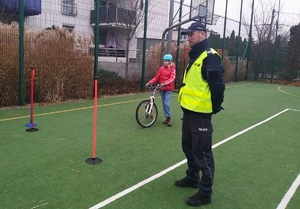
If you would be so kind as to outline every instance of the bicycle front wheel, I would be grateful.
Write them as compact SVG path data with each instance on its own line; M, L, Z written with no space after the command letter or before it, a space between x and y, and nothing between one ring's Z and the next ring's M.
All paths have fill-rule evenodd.
M141 102L140 102L137 107L136 110L136 115L135 113L137 123L142 127L145 128L151 127L155 122L157 118L158 112L156 104L153 101L153 105L152 108L149 115L148 113L147 115L146 111L149 107L150 103L150 100L145 100Z

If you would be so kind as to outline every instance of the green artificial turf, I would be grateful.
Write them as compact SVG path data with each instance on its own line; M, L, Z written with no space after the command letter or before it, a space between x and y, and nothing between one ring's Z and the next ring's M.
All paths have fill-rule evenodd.
M156 101L159 111L157 122L150 128L142 128L135 122L135 109L139 102L149 96L150 92L137 94L103 98L98 99L97 118L97 157L103 161L97 165L89 165L84 161L92 156L94 113L93 100L73 102L34 107L34 122L39 130L35 132L26 132L25 125L29 123L29 107L0 110L0 209L13 208L50 208L89 208L123 191L185 159L181 149L181 121L182 113L174 93L172 99L173 127L167 127L161 123L164 119L160 97L158 93ZM300 147L299 135L300 111L288 110L275 118L240 135L214 149L216 164L215 181L212 204L201 208L242 208L276 208L300 171L299 151ZM288 108L300 110L300 88L261 83L242 82L226 84L224 105L225 111L213 116L214 133L213 138L214 144L223 140ZM187 197L194 194L197 190L188 188L176 188L173 181L185 175L185 164L106 205L104 208L167 208L190 208L184 203ZM299 188L286 208L295 209L300 205Z

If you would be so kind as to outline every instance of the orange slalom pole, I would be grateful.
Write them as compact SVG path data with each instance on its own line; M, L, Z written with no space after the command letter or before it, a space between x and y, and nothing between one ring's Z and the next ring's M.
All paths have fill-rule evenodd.
M30 104L31 102L30 111L30 124L28 124L30 128L25 130L28 132L34 132L39 130L39 129L34 127L37 126L34 123L34 83L35 69L33 68L31 68L31 90L30 101L31 99Z
M98 80L96 77L94 80L94 128L93 141L93 145L92 158L95 159L96 157L96 144L97 138L96 140L97 132L97 96L98 92L97 90L98 84Z
M33 105L34 99L34 75L35 73L34 68L31 68L31 128L34 128L34 109Z
M89 164L94 165L101 163L103 161L99 158L96 158L96 153L97 129L97 106L98 88L98 79L96 76L94 79L94 124L93 139L92 156L91 158L86 159L86 161L85 162Z

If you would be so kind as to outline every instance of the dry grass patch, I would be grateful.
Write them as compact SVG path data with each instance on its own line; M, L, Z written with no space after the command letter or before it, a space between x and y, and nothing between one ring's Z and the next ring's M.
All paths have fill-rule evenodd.
M69 99L80 99L92 96L93 82L93 57L88 54L88 50L91 40L82 37L76 38L75 34L63 29L55 28L48 30L43 30L39 32L25 29L24 40L24 81L25 103L30 103L30 82L31 76L30 72L32 67L35 68L35 102L41 102L50 103L63 101ZM19 31L18 24L15 23L11 25L0 24L0 34L1 32L0 41L0 106L18 105L19 83Z

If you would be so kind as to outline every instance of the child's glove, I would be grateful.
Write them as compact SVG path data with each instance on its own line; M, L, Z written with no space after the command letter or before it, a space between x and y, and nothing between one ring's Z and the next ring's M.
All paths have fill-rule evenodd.
M165 83L163 83L159 84L160 87L164 87L165 85Z
M145 86L146 87L148 88L151 84L150 83L146 83Z

